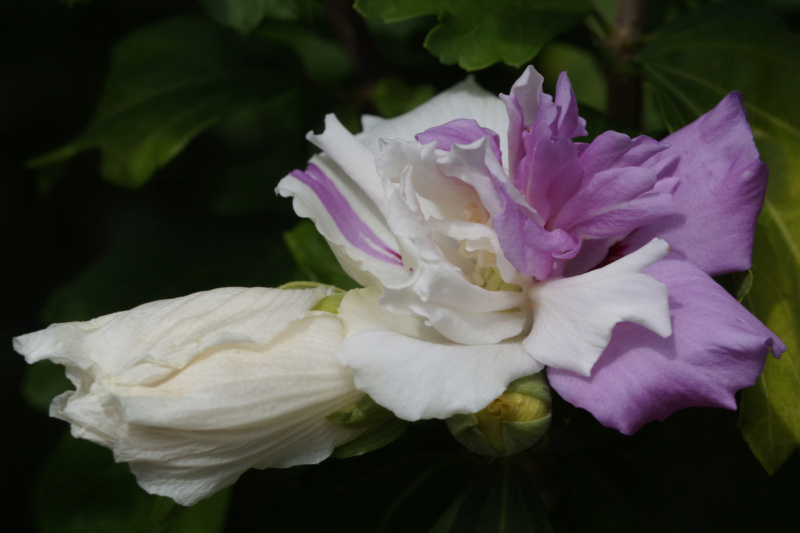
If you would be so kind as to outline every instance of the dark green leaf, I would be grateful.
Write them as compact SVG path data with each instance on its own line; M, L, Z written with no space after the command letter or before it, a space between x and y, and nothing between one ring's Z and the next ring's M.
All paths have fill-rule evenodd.
M436 94L433 85L424 85L412 86L396 78L383 78L376 83L370 96L372 102L380 115L386 118L391 118L407 112L417 107L431 98Z
M44 360L31 365L27 370L21 388L25 400L34 408L47 413L51 402L54 397L70 389L75 389L65 375L64 367L48 360Z
M415 17L427 15L435 15L448 8L451 0L356 0L355 7L361 14L368 18L373 18L380 19L386 22L395 22L404 20Z
M393 442L403 435L408 428L409 422L398 419L394 419L376 426L366 431L354 439L337 447L330 456L341 459L359 456L381 448Z
M251 32L266 17L288 20L297 18L300 1L284 0L200 0L201 5L208 15L222 25L232 27L243 33Z
M42 166L71 157L82 151L96 148L102 150L102 174L110 180L131 187L140 186L181 151L192 138L222 118L241 110L251 108L287 91L290 85L284 75L277 72L251 66L244 60L248 54L265 56L266 52L247 51L234 36L203 20L180 18L163 21L137 31L123 40L115 48L112 57L112 68L93 119L84 133L72 142L52 152L31 161L32 166ZM264 56L259 63L269 61Z
M305 275L308 280L335 286L339 288L347 290L360 287L359 285L343 271L327 242L317 231L313 223L309 221L302 221L291 230L284 233L284 240L297 265Z
M313 81L323 84L336 84L344 82L353 70L352 64L341 44L334 40L296 24L283 23L266 24L255 33L260 37L281 44L291 49L299 58L302 63L305 74Z
M416 0L358 0L355 7L367 17L393 21L424 15L439 14L439 23L427 36L425 46L445 64L457 64L467 70L479 70L501 61L517 67L533 59L544 45L555 36L573 27L591 11L591 2L584 0L470 0L427 2Z
M56 290L49 298L42 313L45 323L87 320L102 315L131 308L152 300L182 296L193 292L227 286L278 286L291 277L291 259L279 239L267 237L269 229L255 227L245 230L239 227L226 227L219 223L186 222L187 224L166 227L111 249L95 263L70 282Z
M502 467L493 469L489 480L475 480L453 503L440 518L429 533L548 533L552 531L545 508L539 500L533 486L523 473L510 463L505 463Z
M39 530L43 533L101 532L106 533L137 533L145 531L157 533L217 533L223 530L230 492L226 490L189 508L178 506L169 499L148 494L136 484L135 479L125 464L114 464L110 451L92 443L65 435L42 470L36 486L34 500L39 510L37 517Z
M800 104L795 95L800 82L800 36L785 30L769 12L750 4L733 2L710 5L678 21L644 46L638 58L644 73L655 89L670 129L679 128L713 106L731 90L742 90L755 137L763 160L770 166L770 183L764 208L759 222L754 252L753 285L743 302L790 346L780 361L770 359L758 385L744 392L741 420L742 431L753 451L768 471L773 472L800 443L800 334L800 171Z
M383 423L395 418L392 412L376 403L370 396L366 395L358 402L350 407L342 409L326 418L339 426L357 429Z

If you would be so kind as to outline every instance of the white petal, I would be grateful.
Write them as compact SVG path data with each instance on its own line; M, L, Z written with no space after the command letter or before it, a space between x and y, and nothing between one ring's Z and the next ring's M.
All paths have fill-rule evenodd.
M641 249L605 267L578 276L537 283L528 291L534 306L534 320L531 332L523 343L526 350L536 359L547 365L572 371L584 376L589 376L594 365L608 344L614 327L618 322L634 322L650 329L663 337L671 335L667 286L639 271L664 256L670 248L662 239L654 239Z
M276 190L283 197L293 197L293 207L298 216L312 220L319 231L327 241L339 262L348 275L364 286L395 282L406 277L403 268L375 257L351 243L340 229L335 216L330 213L316 193L298 179L290 175L281 180ZM334 163L324 154L312 158L310 163L317 165L330 180L358 217L375 235L390 247L397 248L396 240L386 224L385 216L381 214L375 205L357 185Z
M383 190L381 178L378 176L375 163L375 155L377 151L372 152L345 128L333 114L325 116L325 129L323 133L318 135L311 133L307 134L307 139L324 151L364 192L377 207L379 211L385 215L388 208L387 198Z
M398 189L390 199L390 214L389 223L397 238L408 276L403 284L385 285L381 301L382 306L397 313L406 314L410 311L428 319L429 324L450 340L463 344L491 344L518 335L527 324L528 315L524 293L509 291L489 291L472 283L460 269L447 259L440 248L433 240L430 229L418 204L411 179L401 179L402 194ZM518 307L518 312L503 312Z
M397 139L409 141L414 140L414 136L431 128L460 118L476 120L482 127L488 128L500 135L500 146L506 161L508 119L504 105L500 99L479 86L471 76L464 81L441 93L408 113L392 119L384 119L372 116L363 116L362 121L364 131L356 136L374 153L378 153L380 139Z
M283 467L322 461L338 445L358 435L357 431L339 428L324 417L355 402L364 394L354 389L352 373L333 358L345 335L341 321L334 315L308 310L329 291L325 289L293 290L228 288L157 302L84 323L61 324L15 339L15 347L31 361L49 358L76 371L78 390L65 393L54 400L50 413L71 423L73 434L112 448L118 461L128 461L140 484L148 491L170 497L187 506L234 482L247 468Z
M476 412L502 393L511 380L540 371L543 366L526 353L518 340L486 345L465 346L449 341L415 317L396 315L378 306L376 289L365 289L348 292L339 309L339 315L344 323L347 336L336 358L353 370L357 387L370 395L375 401L391 410L400 418L408 420L449 417L454 414Z

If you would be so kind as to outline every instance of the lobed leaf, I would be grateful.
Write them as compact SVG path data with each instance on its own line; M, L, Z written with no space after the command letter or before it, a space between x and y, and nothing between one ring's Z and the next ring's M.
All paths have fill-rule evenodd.
M440 0L433 2L425 2L418 0L357 0L355 6L364 16L391 22L419 16L438 14L439 24L430 31L424 45L445 64L456 64L469 71L482 69L501 61L516 67L532 60L549 40L576 25L591 11L591 2L584 0Z
M756 235L752 272L753 283L743 302L788 345L788 350L780 360L769 359L757 385L744 391L740 422L741 430L755 455L769 472L774 472L800 443L800 285L800 151L800 106L795 93L800 81L800 36L785 30L777 19L758 6L727 2L707 6L667 27L641 50L638 59L642 71L655 90L670 130L681 127L712 107L731 90L742 90L756 142L762 158L770 167L770 184Z

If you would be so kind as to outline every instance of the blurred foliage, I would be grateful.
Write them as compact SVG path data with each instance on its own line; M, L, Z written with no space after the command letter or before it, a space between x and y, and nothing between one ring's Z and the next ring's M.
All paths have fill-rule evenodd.
M48 510L37 515L37 526L42 533L75 533L82 532L133 533L147 532L160 533L217 533L223 531L230 490L224 490L190 508L181 507L168 498L150 495L140 489L125 464L114 463L109 451L89 442L64 435L41 471L34 498L39 508Z
M187 510L140 490L125 465L115 465L108 450L64 435L65 423L44 416L50 399L70 386L56 364L40 363L29 369L8 344L0 366L9 431L0 454L4 480L1 497L16 511L6 520L9 531L350 531L789 531L800 523L800 459L792 452L800 441L798 354L800 323L800 108L794 95L800 83L800 1L751 2L668 0L649 2L644 37L624 64L611 60L606 44L617 1L358 0L355 11L343 0L33 0L0 3L0 132L0 207L5 304L0 329L7 338L59 321L82 320L154 300L222 286L275 286L299 278L355 288L310 222L298 222L288 201L273 194L278 180L294 168L303 168L314 150L302 136L322 129L323 115L332 112L355 131L362 113L395 116L412 108L477 69L476 80L493 92L507 91L523 64L532 60L551 84L561 70L568 70L591 135L619 127L619 117L609 116L607 80L623 68L645 80L641 130L657 136L692 121L734 88L743 92L761 154L772 170L768 200L760 221L750 288L743 301L790 345L782 360L770 360L758 385L743 394L742 441L734 413L710 409L687 410L627 437L600 426L590 415L556 399L549 441L503 465L483 463L462 450L439 421L411 424L403 438L366 455L285 470L250 471L230 490Z

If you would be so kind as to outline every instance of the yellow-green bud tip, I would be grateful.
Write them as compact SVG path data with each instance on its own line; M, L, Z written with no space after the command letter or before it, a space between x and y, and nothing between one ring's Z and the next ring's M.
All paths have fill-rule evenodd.
M550 392L544 376L540 373L516 380L510 384L507 390L482 410L474 414L456 415L447 420L447 425L454 437L473 453L484 456L497 457L514 455L532 446L542 438L549 427L550 419Z

